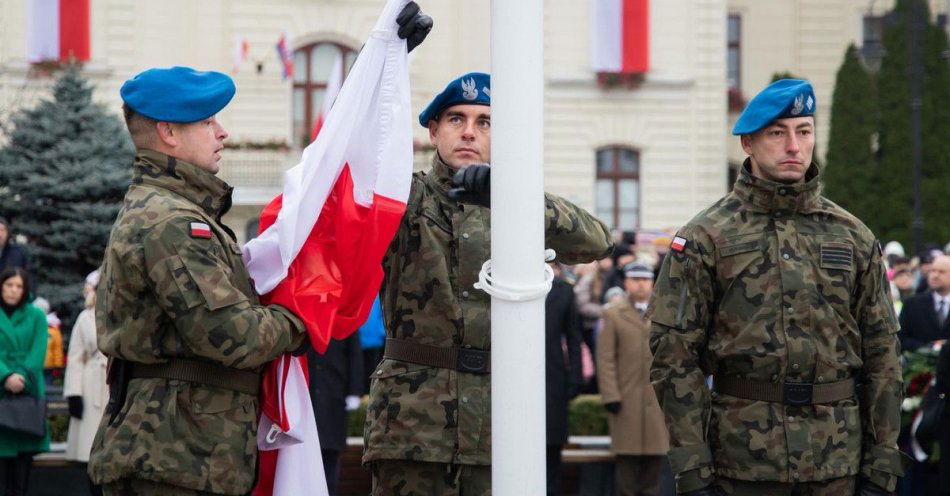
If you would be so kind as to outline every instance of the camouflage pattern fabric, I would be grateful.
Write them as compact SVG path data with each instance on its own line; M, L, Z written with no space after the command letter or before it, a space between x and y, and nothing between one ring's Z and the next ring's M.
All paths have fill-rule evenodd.
M723 496L760 496L764 495L775 496L849 496L855 494L856 486L856 477L850 476L823 481L799 483L754 482L723 478L717 478L714 484Z
M232 232L219 221L230 206L231 187L208 172L184 162L150 150L139 150L133 169L133 180L117 219L106 250L97 297L98 346L105 355L141 363L158 363L174 357L211 361L233 368L257 370L280 353L296 349L304 342L303 323L283 307L261 305L253 289ZM243 494L250 491L256 472L256 437L258 402L257 396L181 380L131 379L126 400L113 421L105 414L93 446L88 470L96 483L107 483L129 476L219 494Z
M378 460L370 463L373 480L372 496L491 496L491 468L484 465L466 465L398 460Z
M199 496L212 495L213 493L198 491L160 483L139 479L120 479L120 480L104 485L102 489L104 496Z
M490 256L490 210L483 207L457 203L446 196L454 172L435 155L432 170L414 175L407 212L384 260L385 275L382 300L387 336L433 346L490 349L490 295L473 288L482 265ZM386 359L377 367L372 376L366 422L364 462L382 459L398 459L432 462L490 465L490 374L480 375ZM555 249L560 261L573 264L601 258L610 253L612 244L607 227L582 209L549 193L545 196L546 246Z
M897 450L902 384L897 337L898 326L890 299L879 244L864 224L820 194L819 169L812 165L803 184L783 185L752 177L747 160L732 192L693 218L677 235L687 240L682 250L672 249L660 272L652 305L651 349L654 356L651 377L671 435L670 459L680 492L706 486L717 476L752 481L806 482L826 480L860 474L892 491L903 470L903 454ZM821 405L791 406L710 393L704 381L705 376L736 376L758 382L830 383L853 377L862 385L856 398Z

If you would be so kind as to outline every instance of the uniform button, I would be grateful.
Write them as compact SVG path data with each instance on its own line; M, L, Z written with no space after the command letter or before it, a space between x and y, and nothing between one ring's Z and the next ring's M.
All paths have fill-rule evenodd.
M466 403L468 402L468 398L464 396L463 395L462 400L465 404Z
M376 374L379 375L380 375L384 372L381 370L377 370Z
M790 305L786 307L787 312L792 313L794 310L794 308Z
M792 416L788 416L787 419L788 422L794 422L795 420L796 419Z
M820 383L824 382L824 380L823 376L818 376L817 378L817 382Z
M469 292L467 291L463 291L462 294L463 298L466 298L466 300L469 296Z
M786 252L787 253L783 253L782 257L786 260L790 259L790 255Z
M464 348L469 349L473 346L469 345L471 344L467 344L463 346Z
M777 382L778 380L778 376L777 374L773 374L771 378L772 382Z
M800 364L796 363L792 364L792 369L797 371L798 370L800 369Z
M783 196L787 195L787 190L783 188L780 188L779 191L778 191L781 196Z
M462 236L465 239L469 239L470 235L467 233L463 233Z
M781 211L777 211L775 212L774 213L774 217L778 218L783 216Z
M800 478L800 474L798 472L794 472L796 473L793 473L793 478L798 479Z

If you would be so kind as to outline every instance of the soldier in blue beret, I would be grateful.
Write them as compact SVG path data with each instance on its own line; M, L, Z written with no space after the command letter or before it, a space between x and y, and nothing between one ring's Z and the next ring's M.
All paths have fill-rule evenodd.
M861 221L820 194L820 167L813 161L816 101L808 81L787 79L772 83L750 101L733 128L748 156L730 193L694 217L676 235L658 277L651 310L652 381L670 433L669 457L679 493L691 496L786 494L882 496L893 493L907 458L897 448L902 390L897 333L899 328L890 299L880 243ZM713 377L714 391L710 394L703 381Z
M299 351L307 344L304 324L295 314L278 305L261 305L251 283L233 232L221 220L231 206L231 187L216 176L227 133L215 117L235 95L235 83L225 74L176 67L145 70L120 88L127 127L137 148L130 186L105 251L96 309L100 350L110 358L110 403L93 445L89 466L90 477L109 495L148 495L249 494L256 479L259 376L262 366L284 352ZM422 42L433 22L411 2L396 20L410 49Z
M385 276L381 298L387 335L384 359L373 372L366 426L364 460L373 470L373 496L416 494L487 496L491 492L490 387L490 296L473 288L482 263L490 257L491 84L488 73L470 72L451 81L419 115L419 124L426 128L435 150L430 170L414 174L406 213L384 260ZM558 260L571 265L606 257L613 249L608 227L587 212L558 196L545 194L546 244L557 252Z

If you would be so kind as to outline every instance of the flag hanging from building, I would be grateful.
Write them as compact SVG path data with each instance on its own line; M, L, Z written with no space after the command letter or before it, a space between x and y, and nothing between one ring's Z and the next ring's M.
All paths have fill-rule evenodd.
M305 323L311 344L322 354L331 339L344 339L366 320L383 278L381 260L398 227L406 207L412 174L412 147L408 61L405 41L397 37L396 17L409 0L389 0L342 87L315 141L304 150L301 162L285 174L283 194L270 203L261 214L261 235L246 244L242 255L263 302L279 304L295 312ZM298 384L305 384L306 358L283 356L268 365L264 374L258 447L262 450L260 483L254 495L316 494L326 494L325 483L315 474L313 453L320 453L316 436L311 434L312 404Z
M235 75L238 73L243 63L247 58L249 51L249 46L246 38L242 36L236 37L232 55L233 59L233 67L232 71Z
M32 63L48 61L85 62L90 60L89 0L28 0L28 17L27 60Z
M282 66L282 79L285 80L294 76L294 67L293 58L290 47L291 43L290 36L283 32L276 45L276 50Z
M343 59L342 55L338 53L331 68L331 73L328 80L320 110L314 120L311 136L311 141L315 140L320 131L333 104L341 88L343 76Z
M599 73L616 73L627 74L646 73L649 68L649 0L593 0L592 5L591 25L592 43L592 70Z

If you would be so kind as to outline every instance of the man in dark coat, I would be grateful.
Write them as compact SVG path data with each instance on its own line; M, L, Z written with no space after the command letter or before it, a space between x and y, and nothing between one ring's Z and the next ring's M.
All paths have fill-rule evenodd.
M545 315L546 393L547 495L558 494L562 447L568 440L568 403L577 394L583 381L581 367L581 324L575 302L573 287L562 278L560 269L556 264L552 264L556 275L551 290L546 296Z
M924 346L929 346L935 341L947 339L950 335L950 318L947 318L950 307L950 256L939 256L934 258L927 279L930 289L909 298L904 302L900 316L900 337L902 349L912 351Z
M11 235L8 220L0 215L0 271L10 267L22 267L27 273L32 275L32 268L29 259L25 250L13 241Z
M359 398L364 393L363 358L359 335L354 333L345 340L331 340L325 354L320 355L311 348L308 352L309 374L310 383L309 387L316 420L328 490L334 495L339 474L339 455L346 447L348 410L358 406Z

